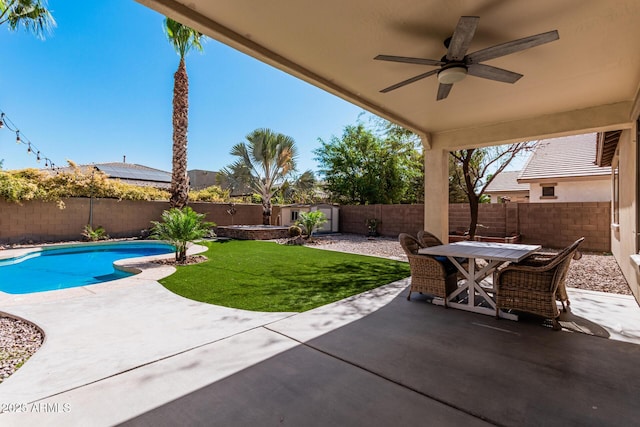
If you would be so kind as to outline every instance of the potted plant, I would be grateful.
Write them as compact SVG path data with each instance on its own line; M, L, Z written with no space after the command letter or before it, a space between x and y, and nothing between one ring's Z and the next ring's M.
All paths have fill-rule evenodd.
M368 231L368 236L373 237L379 236L378 235L377 227L382 223L379 219L375 218L370 218L365 221Z

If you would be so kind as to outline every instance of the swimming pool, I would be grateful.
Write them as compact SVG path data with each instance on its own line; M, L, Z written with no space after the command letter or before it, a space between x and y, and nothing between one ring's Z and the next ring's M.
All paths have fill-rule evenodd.
M105 244L87 244L79 246L56 248L43 248L19 257L0 260L0 291L11 294L21 294L63 289L100 283L127 277L134 274L115 269L113 263L118 260L146 256L166 254L174 252L174 246L161 242L122 242Z

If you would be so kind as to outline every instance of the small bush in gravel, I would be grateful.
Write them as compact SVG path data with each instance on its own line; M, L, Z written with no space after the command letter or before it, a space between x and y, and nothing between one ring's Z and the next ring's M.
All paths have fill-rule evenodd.
M288 230L290 238L291 237L296 237L301 235L302 234L302 230L299 226L295 225L291 225Z

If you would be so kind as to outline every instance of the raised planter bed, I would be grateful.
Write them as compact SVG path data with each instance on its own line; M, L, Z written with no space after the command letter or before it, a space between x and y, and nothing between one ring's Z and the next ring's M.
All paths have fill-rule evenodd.
M482 242L505 243L518 243L522 240L520 235L515 236L504 237L484 236L475 236L474 240ZM460 241L469 240L469 236L449 235L449 243L459 242Z
M289 237L289 227L280 226L258 225L236 225L232 226L220 226L216 227L216 232L217 236L242 240L265 240L280 239Z

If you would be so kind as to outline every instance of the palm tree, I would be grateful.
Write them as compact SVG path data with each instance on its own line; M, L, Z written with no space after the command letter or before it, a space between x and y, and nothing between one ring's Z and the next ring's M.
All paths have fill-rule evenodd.
M189 206L182 209L173 208L162 213L162 222L156 221L150 221L153 225L152 230L152 238L166 241L175 246L175 260L179 263L184 263L187 259L187 248L189 243L204 237L209 233L210 229L217 224L204 221L205 215L193 211Z
M8 23L10 30L15 31L19 26L23 26L27 31L31 31L39 38L44 39L45 34L49 33L56 25L54 18L46 7L46 0L0 0L0 25Z
M184 57L193 48L199 51L203 50L201 42L203 35L199 32L183 25L169 18L165 18L165 30L168 39L175 49L180 58L179 66L174 75L173 110L173 143L172 176L170 206L180 208L186 205L188 198L187 155L188 103L188 78Z
M296 166L297 150L293 138L267 129L258 129L246 136L247 143L239 143L232 147L230 154L239 157L233 164L219 171L232 187L248 186L261 197L263 209L263 224L269 225L272 209L271 199L280 186L287 182L288 175L295 171Z

